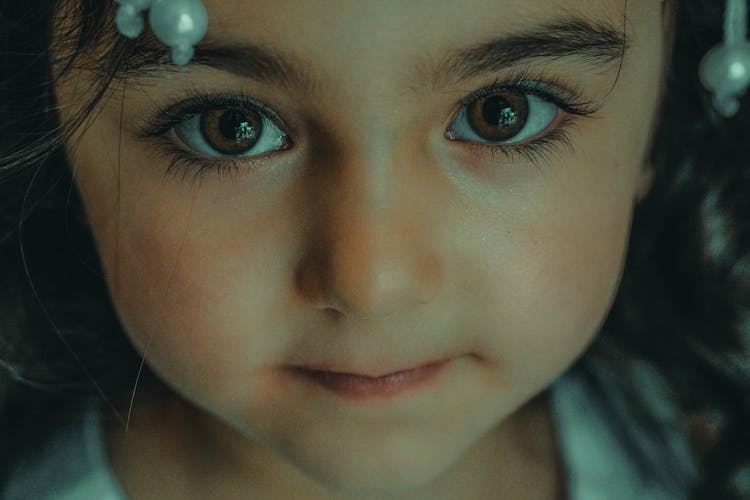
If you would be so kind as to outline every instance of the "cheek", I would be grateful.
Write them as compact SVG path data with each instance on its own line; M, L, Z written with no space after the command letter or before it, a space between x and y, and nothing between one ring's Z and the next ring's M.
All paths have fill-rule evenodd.
M224 324L231 319L221 315L220 295L222 290L231 285L217 273L213 273L206 261L210 257L185 240L191 238L187 233L181 238L176 238L178 231L168 235L148 225L122 232L113 297L125 329L141 353L158 362L155 367L168 380L180 380L178 373L188 367L192 377L206 381L216 380L217 371L226 365L225 353L236 352L235 338L228 334Z
M630 218L630 210L623 206L612 212L604 211L598 214L562 216L552 225L541 229L540 236L534 245L536 252L532 256L536 271L533 279L529 281L529 288L548 303L551 313L544 322L548 327L557 329L561 335L569 335L577 339L590 336L595 333L608 310L617 288L623 264Z
M153 369L168 383L183 385L179 391L186 395L205 393L225 394L227 380L251 380L250 373L273 348L272 335L263 335L271 326L269 317L273 309L271 288L262 286L263 275L255 263L269 261L263 246L247 240L262 229L246 219L240 232L230 218L215 217L214 212L187 197L171 199L164 191L153 190L153 201L142 190L137 201L128 197L137 190L122 189L119 223L113 218L99 229L100 249L115 306L125 330L136 347ZM200 217L204 212L213 216Z
M478 258L487 263L486 267L476 266L472 281L485 284L477 289L475 299L488 318L488 325L494 325L490 354L506 368L505 373L543 385L582 353L598 331L608 312L617 289L623 266L632 212L632 171L622 172L610 166L610 179L585 174L585 169L579 166L581 176L561 174L547 189L530 189L511 204L517 206L525 200L536 199L529 210L513 212L510 206L497 213L511 214L496 223L503 229L491 231L482 238L487 244ZM601 187L614 183L621 187L615 193Z

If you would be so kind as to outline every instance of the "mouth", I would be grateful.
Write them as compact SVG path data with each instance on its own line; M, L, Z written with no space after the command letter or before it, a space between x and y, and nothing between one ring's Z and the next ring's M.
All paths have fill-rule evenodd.
M391 369L356 370L336 367L332 364L319 364L300 366L293 366L292 369L308 372L317 372L339 376L346 376L364 379L369 379L374 380L387 378L439 364L449 362L448 358L442 358L413 364L405 368Z
M352 373L324 370L318 369L321 367L292 367L293 371L304 379L347 399L360 401L375 398L387 398L407 392L413 392L427 388L437 381L451 360L444 359L420 364L418 366L376 376L359 373Z

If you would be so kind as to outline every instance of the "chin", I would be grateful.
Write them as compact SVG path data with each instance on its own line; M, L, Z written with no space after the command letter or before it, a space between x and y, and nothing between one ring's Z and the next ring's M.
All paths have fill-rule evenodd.
M335 494L348 497L371 497L371 500L377 500L381 497L390 499L397 496L406 495L415 491L426 488L437 479L442 471L428 470L421 470L416 471L408 469L389 474L385 471L369 470L357 471L351 474L320 475L319 470L317 475L311 476L321 487Z
M449 469L459 457L446 457L440 461L435 453L420 453L416 457L412 447L411 453L403 453L396 457L379 453L362 454L345 460L340 456L332 456L328 454L322 457L311 458L310 463L294 462L295 466L304 474L330 493L347 497L370 497L370 500L389 499L427 488Z

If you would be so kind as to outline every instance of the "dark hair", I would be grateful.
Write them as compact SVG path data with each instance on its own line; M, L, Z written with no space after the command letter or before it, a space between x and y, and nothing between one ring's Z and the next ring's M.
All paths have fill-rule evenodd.
M137 377L158 383L126 338L112 305L97 253L67 161L65 145L105 95L114 76L128 72L122 56L132 54L133 42L117 36L112 24L114 3L97 0L10 0L0 5L0 270L0 434L5 446L0 452L0 470L5 473L22 446L32 446L55 428L56 419L80 400L97 393L108 402L132 387ZM651 154L656 176L650 193L636 206L627 261L618 294L600 335L578 365L605 403L610 400L600 381L603 373L631 373L634 360L648 365L662 375L684 416L684 423L700 461L701 477L692 498L738 498L731 479L743 467L750 467L750 366L747 355L750 338L750 156L750 100L744 98L740 114L728 121L716 115L697 77L700 58L721 39L723 4L714 0L675 0L672 63ZM72 123L60 124L52 82L86 60L86 69L97 72L101 81ZM618 376L623 391L646 423L652 416L639 396L638 379ZM612 420L645 470L649 460L639 449L611 401Z
M599 355L617 370L634 357L647 362L665 378L684 415L684 420L701 460L702 481L695 489L695 498L747 498L750 473L750 282L750 99L746 94L739 115L727 121L714 112L710 97L699 82L699 63L707 51L722 40L724 3L713 0L676 1L674 45L666 93L651 153L656 175L651 192L636 206L625 272L613 307L591 353L593 360ZM633 382L626 389L636 401L639 387ZM737 491L743 481L745 492Z

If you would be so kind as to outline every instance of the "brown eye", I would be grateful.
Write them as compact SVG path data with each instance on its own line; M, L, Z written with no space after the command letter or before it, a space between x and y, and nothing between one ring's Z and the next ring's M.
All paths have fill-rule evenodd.
M467 118L470 126L478 136L489 141L506 141L515 137L523 130L527 123L529 116L529 104L526 96L506 91L485 95L474 101L467 106Z
M248 151L256 144L263 131L263 121L257 113L252 111L231 108L227 109L217 109L206 111L201 115L200 124L200 130L208 145L220 153L228 155L235 155Z
M454 118L446 132L446 138L452 141L494 145L515 145L539 138L555 123L560 114L561 107L547 99L537 96L530 92L516 91L498 89L466 101Z

